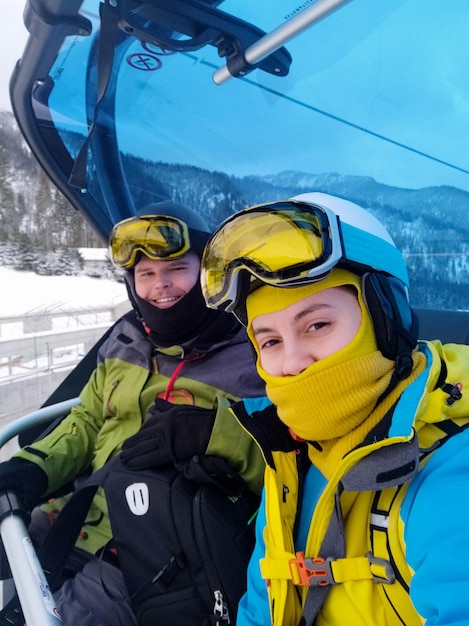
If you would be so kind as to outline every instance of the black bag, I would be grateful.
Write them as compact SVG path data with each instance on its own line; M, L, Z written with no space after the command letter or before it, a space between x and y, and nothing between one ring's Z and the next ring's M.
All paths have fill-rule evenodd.
M238 603L246 588L246 570L254 544L254 519L260 499L244 488L242 482L222 459L213 457L195 457L179 469L170 466L145 470L131 470L117 457L82 484L61 512L39 553L44 570L52 573L51 586L56 584L81 527L97 487L102 484L106 495L113 534L113 541L139 626L201 626L235 624Z

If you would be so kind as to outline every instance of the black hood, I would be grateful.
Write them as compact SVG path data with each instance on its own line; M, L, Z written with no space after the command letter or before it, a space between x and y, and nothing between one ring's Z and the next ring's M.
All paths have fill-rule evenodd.
M212 345L235 335L242 326L232 314L227 313L207 308L198 280L194 286L181 300L168 309L159 309L136 295L133 271L126 271L125 280L130 301L138 316L155 345L163 348L175 345L181 346L190 344L191 348L204 351Z

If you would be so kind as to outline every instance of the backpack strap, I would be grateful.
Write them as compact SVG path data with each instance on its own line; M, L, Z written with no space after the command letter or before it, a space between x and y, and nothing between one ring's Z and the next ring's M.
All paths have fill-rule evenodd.
M339 497L339 493L336 493L334 508L324 540L321 549L321 553L329 555L334 555L335 559L345 556L345 542L343 522ZM304 626L312 624L324 602L330 590L333 577L328 575L329 572L324 559L313 559L311 565L318 560L324 561L318 564L321 572L322 568L326 574L329 581L324 584L320 577L316 578L318 584L314 586L314 592L311 592L312 586L308 592L299 626Z
M392 520L399 513L402 502L407 492L408 482L393 488L377 491L373 500L370 519L370 534L371 548L373 555L392 563L395 576L395 583L387 591L385 596L402 622L411 626L412 620L410 609L411 603L409 595L410 572L399 544L389 532L389 527L395 527ZM462 418L458 421L449 419L441 422L429 425L428 431L425 435L425 447L420 449L419 469L427 463L435 451L451 438L469 427L469 419ZM420 619L414 623L420 624ZM410 611L405 611L408 606Z
M417 465L411 458L402 464L402 473L395 482L380 486L376 485L376 493L372 507L370 521L370 535L372 551L364 556L353 559L336 558L305 559L303 554L297 553L295 560L289 562L290 575L285 577L295 580L294 570L298 567L297 574L302 582L296 584L309 586L301 620L299 626L310 626L314 623L324 602L333 584L339 584L348 580L371 579L375 582L391 585L393 590L393 596L400 605L404 602L409 603L409 587L410 579L404 558L400 560L392 552L388 528L392 508L401 504L412 476L429 458L433 452L453 436L469 427L469 419L455 421L450 419L432 425L429 446L419 450L419 460ZM321 550L321 554L334 554L337 545L341 546L344 538L340 505L336 494L336 502ZM358 467L353 469L346 478L346 490L372 489L371 485L359 484L364 476L373 477L372 467L367 468L368 462L366 458ZM449 395L446 403L450 406L462 397L460 383L453 385L446 382L447 369L443 360L440 377L436 385ZM345 544L341 555L345 557ZM328 546L332 547L332 552L328 552ZM354 475L358 468L358 476Z
M442 359L440 373L437 381L435 385L435 389L439 388L448 395L446 402L447 406L452 406L454 403L462 398L462 385L460 382L452 383L448 383L446 380L448 373L446 362Z
M299 626L311 626L315 621L333 585L353 580L370 579L377 583L392 584L395 579L391 564L387 559L377 557L371 552L359 557L345 558L346 551L340 497L341 491L378 491L399 486L408 482L418 469L419 446L416 435L404 445L397 443L377 449L366 456L343 476L336 493L334 510L319 553L327 557L307 559L305 576L303 573L303 581L294 583L309 586ZM325 573L321 577L321 570ZM289 577L294 579L294 574Z
M341 547L343 540L343 531L340 512L340 503L336 500L335 508L321 550L321 554L330 554L332 558L304 558L304 554L297 553L296 559L289 561L289 573L279 577L289 578L297 584L309 587L299 626L310 626L314 623L327 596L333 585L352 580L362 580L371 579L375 582L388 585L386 596L398 614L410 603L409 594L410 575L404 556L398 554L398 550L393 551L393 541L388 532L390 519L394 512L398 511L406 493L413 472L411 454L408 459L402 458L402 468L408 470L408 476L403 472L396 484L389 483L376 491L371 510L370 523L370 531L371 551L362 557L351 559L334 556L337 549L335 542ZM432 439L425 448L419 450L418 469L429 460L433 452L452 437L469 427L469 419L464 419L459 422L449 419L434 425L430 435ZM347 490L360 490L358 480L369 481L373 476L371 465L367 468L371 457L355 467L345 481ZM361 485L370 491L372 485ZM411 625L408 617L402 622ZM414 437L414 446L418 444L417 437ZM346 555L344 546L342 555Z
M61 575L67 560L73 549L87 515L96 492L111 471L117 457L115 457L94 473L81 484L61 511L38 551L38 556L52 590L56 589L60 584Z
M383 595L384 599L391 604L395 612L400 618L403 624L410 626L421 624L421 618L415 618L415 610L409 596L409 589L411 574L404 555L399 543L399 537L389 534L390 525L395 527L390 518L393 513L398 515L403 500L407 492L408 483L377 492L374 497L371 509L370 522L370 533L371 553L376 557L384 560L389 563L393 573L393 584L388 587Z

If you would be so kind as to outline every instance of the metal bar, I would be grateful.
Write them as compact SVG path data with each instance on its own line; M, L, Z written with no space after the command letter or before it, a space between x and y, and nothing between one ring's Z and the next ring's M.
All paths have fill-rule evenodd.
M24 334L12 339L0 339L0 359L17 356L21 358L21 363L26 364L30 361L46 354L50 349L54 350L70 346L74 346L80 344L85 344L85 346L92 346L97 341L113 322L111 321L97 325L76 328L71 330L59 331L48 331Z
M23 521L18 515L13 514L5 517L0 524L0 533L22 609L27 626L56 626L62 623L58 613L52 593L50 589L34 548Z
M13 512L5 514L0 523L0 535L11 571L13 580L21 605L27 626L57 626L62 623L57 610L53 596L31 540L29 536L23 518ZM0 430L0 448L14 437L33 426L68 413L73 406L81 403L79 397L41 408L34 412L21 417L11 422Z
M8 424L0 430L0 448L7 442L14 437L32 426L38 425L51 419L67 413L74 406L81 403L81 399L77 397L72 399L41 408L34 412L16 419Z
M302 10L297 15L267 34L245 50L245 56L246 60L249 64L254 65L284 45L291 39L297 36L310 27L352 0L319 0L312 5ZM216 84L220 85L232 77L228 69L227 64L214 72L213 79Z

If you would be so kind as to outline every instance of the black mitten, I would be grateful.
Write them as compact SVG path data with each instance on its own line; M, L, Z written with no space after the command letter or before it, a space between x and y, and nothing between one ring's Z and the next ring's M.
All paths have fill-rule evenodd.
M169 463L176 463L190 459L193 455L204 455L209 442L215 419L216 411L212 409L205 409L197 406L172 404L162 399L157 399L149 411L147 417L140 431L124 443L121 454L121 460L133 469L141 469L160 466Z
M236 415L239 421L253 436L258 443L262 450L265 458L269 465L273 466L272 451L279 451L286 452L298 449L305 445L293 438L287 426L278 417L275 405L269 405L265 408L259 411L255 411L251 414L247 412L243 403L237 404Z
M16 494L21 500L27 510L30 511L40 502L42 496L46 491L48 483L48 479L45 473L39 466L34 463L18 457L14 457L8 461L0 463L0 493L10 491Z

